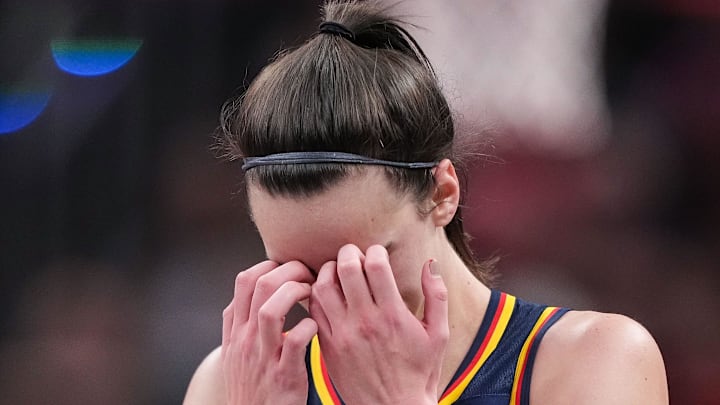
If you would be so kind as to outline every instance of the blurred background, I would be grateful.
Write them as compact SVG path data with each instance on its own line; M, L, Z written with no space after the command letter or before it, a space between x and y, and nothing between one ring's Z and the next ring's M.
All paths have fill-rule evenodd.
M0 350L0 404L179 404L196 365L220 342L221 310L230 301L235 273L265 258L261 243L247 217L239 165L218 161L210 149L222 102L241 91L279 49L300 44L317 30L319 1L241 0L151 0L127 2L64 0L0 0ZM461 145L481 144L490 156L469 162L466 225L480 256L500 255L498 287L528 299L576 308L625 313L643 323L655 336L666 359L672 404L720 404L720 274L720 5L716 0L576 1L467 0L451 2L407 0L398 7L419 27L412 30L431 58L456 114Z

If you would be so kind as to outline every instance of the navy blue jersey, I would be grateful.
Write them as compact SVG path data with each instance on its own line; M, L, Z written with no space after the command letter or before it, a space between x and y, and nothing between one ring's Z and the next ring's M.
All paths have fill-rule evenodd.
M441 405L455 404L462 405L528 405L532 368L539 344L545 333L567 310L527 302L508 294L493 289L487 310L476 337L471 347L439 401ZM306 359L309 382L308 405L330 405L343 404L342 400L333 385L324 364L317 337L311 342Z

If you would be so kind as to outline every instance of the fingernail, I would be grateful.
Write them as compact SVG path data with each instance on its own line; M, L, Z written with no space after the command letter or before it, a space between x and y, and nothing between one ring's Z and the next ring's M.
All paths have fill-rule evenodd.
M431 275L436 278L440 278L441 276L439 268L436 260L435 259L431 259L429 265L429 270Z

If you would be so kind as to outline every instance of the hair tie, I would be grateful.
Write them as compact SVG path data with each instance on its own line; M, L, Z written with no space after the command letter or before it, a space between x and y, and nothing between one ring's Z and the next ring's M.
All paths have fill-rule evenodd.
M243 159L242 170L246 171L252 168L260 166L326 163L359 164L388 166L393 167L409 169L425 169L435 167L439 162L402 162L382 160L349 153L337 152L289 152L287 153L280 153L259 157L248 157Z
M355 40L355 36L353 32L343 25L339 23L330 21L326 21L319 25L319 32L334 35L338 35L349 40L349 41L354 42Z

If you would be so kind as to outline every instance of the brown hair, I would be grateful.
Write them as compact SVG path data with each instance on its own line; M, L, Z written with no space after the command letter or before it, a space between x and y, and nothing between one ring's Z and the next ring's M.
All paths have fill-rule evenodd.
M378 159L407 162L430 162L448 158L453 159L454 124L452 114L428 59L410 34L378 2L330 1L323 6L323 21L340 24L348 29L355 38L319 33L295 50L279 54L253 81L243 96L225 104L220 118L227 157L232 160L250 156L263 156L276 153L307 151L333 151L353 153ZM320 164L278 165L256 167L246 172L247 182L260 185L271 193L292 196L308 196L319 193L359 168L355 165L324 163ZM409 169L384 167L389 179L399 190L414 194L418 201L424 201L433 190L434 180L430 169ZM491 265L476 260L469 246L469 239L463 228L460 208L445 229L448 239L466 264L481 281L489 283Z

